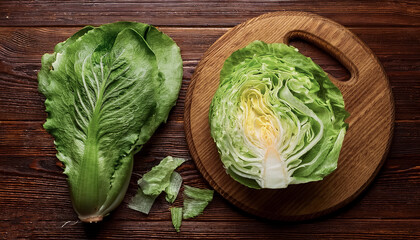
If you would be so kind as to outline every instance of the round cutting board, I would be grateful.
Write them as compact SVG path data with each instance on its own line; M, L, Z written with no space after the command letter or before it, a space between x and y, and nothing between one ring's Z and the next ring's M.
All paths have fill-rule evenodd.
M392 94L387 77L378 60L367 46L346 28L332 21L317 15L300 12L275 12L256 17L231 29L214 43L208 50L197 67L187 93L184 118L186 135L191 154L199 170L212 187L231 203L248 212L264 218L287 221L306 220L326 214L348 203L364 190L378 172L385 159L393 133L394 109ZM219 156L216 146L211 138L208 117L209 106L219 83L219 75L224 62L234 51L244 47L254 40L261 40L268 43L287 43L294 37L299 37L320 47L340 61L350 71L351 77L348 81L331 80L343 93L346 108L352 115L345 121L350 123L340 155L337 169L321 181L304 184L292 185L285 189L271 189L257 190L248 188L235 181L226 173Z

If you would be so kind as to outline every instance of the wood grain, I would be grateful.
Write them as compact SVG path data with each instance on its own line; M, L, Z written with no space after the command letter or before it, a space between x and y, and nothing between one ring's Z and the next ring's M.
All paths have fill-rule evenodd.
M97 25L117 21L137 21L162 26L211 26L219 27L224 26L231 27L241 23L246 20L268 12L289 10L290 11L304 11L317 13L332 19L346 26L420 26L418 1L413 0L391 1L393 0L355 1L322 0L315 3L310 0L296 1L292 0L272 1L253 1L241 0L237 1L221 0L206 1L202 0L164 1L164 0L139 2L135 0L114 1L110 0L92 1L52 1L48 0L34 1L29 0L21 1L13 1L1 0L0 5L0 26L77 26L89 24Z
M0 213L0 219L7 220L14 220L17 215L29 219L37 219L65 221L78 218L71 207L64 175L55 156L55 152L51 136L42 129L41 122L9 121L0 124L0 158L1 174L4 178L0 179L0 205L3 209ZM394 143L392 148L397 150L391 152L380 174L375 183L363 197L351 207L351 211L345 211L335 217L342 218L418 218L419 205L420 177L417 157L420 153L420 122L418 123L397 123L395 129ZM121 208L116 213L116 218L122 221L126 219L144 221L152 219L169 220L165 214L169 205L162 199L153 210L149 218L125 207L131 197L135 194L137 181L140 176L148 171L163 157L168 153L175 156L184 157L188 160L179 170L186 184L204 187L208 187L197 170L188 152L185 139L183 137L183 123L175 123L170 119L167 125L163 125L153 137L144 150L135 156L135 163L129 191ZM232 208L218 195L201 218L210 221L216 219L222 221L226 218L230 221L250 221L249 217ZM52 216L48 212L61 212ZM46 200L37 203L40 197ZM55 199L54 203L47 199Z
M210 221L184 221L182 227L182 232L178 234L171 232L172 223L168 221L155 221L143 222L140 226L138 221L115 221L113 218L100 224L87 226L77 223L71 222L65 225L59 233L54 230L61 227L65 222L39 221L36 228L29 222L25 222L24 228L15 226L11 229L13 234L5 233L0 231L1 236L11 239L13 239L17 236L27 239L74 239L84 235L88 239L210 239L255 239L250 236L255 236L261 239L356 239L404 239L400 237L405 235L407 240L416 239L420 237L416 228L420 224L420 220L364 220L354 221L343 219L334 221L328 220L314 223L287 225L282 225L260 221L238 223L230 222L214 227L216 222ZM342 226L346 226L347 232L337 230ZM156 229L165 229L157 232ZM149 232L154 234L147 235Z
M316 15L299 12L278 12L263 15L252 19L228 31L211 46L198 65L187 94L185 110L185 129L189 148L198 168L210 185L224 197L238 207L253 214L266 218L287 221L306 220L326 214L343 206L356 197L372 180L382 165L387 153L393 132L394 110L393 98L387 77L373 53L355 36L341 25ZM210 135L208 116L209 105L219 83L219 74L225 60L230 54L257 39L268 43L277 42L287 43L297 35L319 46L337 58L351 72L349 81L339 81L332 79L334 84L342 91L346 107L351 115L348 119L349 129L346 134L336 171L320 182L289 186L287 189L275 190L254 190L241 185L226 174L216 147Z
M420 19L418 1L355 1L311 1L307 0L265 1L232 0L226 1L110 1L0 1L0 82L0 239L210 239L419 239L420 231L420 117ZM286 224L258 219L235 207L218 194L201 216L184 222L179 235L173 231L168 210L169 206L163 198L158 199L149 216L142 215L127 208L127 203L135 193L137 179L168 154L189 159L179 170L185 182L191 186L209 187L197 169L189 153L184 133L183 114L187 87L197 64L203 54L215 41L232 27L252 17L278 10L295 10L313 12L332 19L346 26L370 47L383 65L390 81L395 99L396 113L395 134L388 157L378 176L363 194L346 207L315 221L296 224ZM84 225L78 222L70 203L65 177L55 154L52 139L41 127L46 117L43 104L44 99L36 90L37 84L36 75L40 67L40 59L43 53L51 52L55 44L64 40L83 26L89 24L97 25L119 20L136 20L157 25L180 45L184 62L184 78L180 97L166 124L161 126L151 140L135 157L135 164L129 190L121 206L99 225ZM345 76L345 72L330 58L317 49L295 41L300 49L335 76ZM178 198L176 204L182 204L182 197Z
M0 106L8 106L0 109L0 120L44 120L46 116L43 104L44 99L37 91L37 84L36 75L41 66L40 61L42 54L52 51L56 44L76 32L80 28L74 27L53 27L49 28L35 27L0 27L0 83L2 87L0 94ZM420 80L420 60L417 53L420 52L420 28L349 28L362 40L368 43L368 45L376 54L386 70L393 88L393 93L396 100L396 120L409 119L418 119L418 110L412 102L420 103ZM159 29L172 37L182 49L182 55L184 62L184 79L178 104L183 104L187 87L197 64L205 51L221 36L230 28L186 28L162 27ZM327 72L338 78L345 76L346 72L338 66L336 61L320 50L295 40L296 45L305 55L309 56ZM182 120L183 108L177 108L174 114L178 120Z

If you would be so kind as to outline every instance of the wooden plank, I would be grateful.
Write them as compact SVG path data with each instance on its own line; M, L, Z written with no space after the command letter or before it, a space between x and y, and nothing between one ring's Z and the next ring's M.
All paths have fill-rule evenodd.
M42 127L43 121L0 121L0 156L55 156L55 151L53 143L53 139ZM157 131L148 143L148 147L153 147L155 152L148 152L153 150L147 150L148 153L156 157L164 157L168 154L179 154L183 157L187 157L188 151L184 133L184 125L182 121L176 121L174 114L171 114L166 124L161 125ZM420 156L420 125L420 121L416 120L414 121L402 121L396 122L394 130L394 135L389 154L389 157L398 158Z
M12 222L0 221L0 237L11 239L23 238L28 239L150 239L264 239L402 239L407 240L420 238L419 227L420 219L387 220L373 219L366 220L332 219L321 221L316 223L294 224L286 224L261 221L235 222L204 221L200 222L189 220L183 221L180 233L175 233L171 221L117 221L111 219L98 224L84 225L79 222L53 221L38 220L34 221L22 221L20 226Z
M3 209L0 213L0 219L12 221L20 220L41 220L62 221L73 220L77 218L71 206L67 185L59 162L56 158L52 137L43 130L40 122L11 122L7 121L0 124L0 202ZM420 122L404 122L396 124L394 141L389 156L379 174L369 189L364 194L342 210L333 213L328 217L335 218L420 218L420 195L420 170L418 163L420 152ZM188 152L183 131L183 124L170 118L168 124L160 128L150 141L135 157L135 164L128 192L123 203L119 209L112 213L113 218L121 221L126 220L148 221L155 220L169 220L167 209L171 206L161 196L159 200L148 217L127 208L127 203L136 191L136 182L140 176L148 171L164 157L168 155L186 158L188 161L178 169L186 184L208 188L207 184L196 168ZM199 217L197 221L250 221L253 217L233 207L217 193L215 199L203 215ZM180 196L175 204L182 205Z
M0 90L0 106L4 106L0 110L0 120L33 120L42 121L46 119L44 103L44 98L37 90L36 71L28 77L21 76L21 73L13 72L6 73L0 71L0 83L2 87ZM418 115L420 100L420 91L418 90L420 86L420 71L415 71L401 72L397 71L395 72L387 72L392 87L396 108L396 120L419 120L420 116ZM178 101L177 106L183 106L186 93L190 80L191 76L194 71L197 61L192 62L184 62L184 77ZM172 111L180 121L182 117L183 108L176 107ZM336 66L320 65L327 68L334 68Z
M42 54L52 51L55 44L64 40L79 29L77 28L33 28L21 27L17 28L5 27L0 29L0 85L0 106L5 106L0 109L0 120L43 120L47 117L44 108L42 95L38 93L36 75L40 67L40 61ZM420 59L417 53L420 52L420 29L408 28L387 28L381 29L359 28L350 28L355 33L371 47L384 66L392 86L396 105L396 120L420 119L417 114L420 97L419 87L420 69ZM202 55L212 43L228 30L228 28L165 28L160 29L170 35L179 45L182 51L182 56L184 60L184 80L178 102L179 108L174 108L173 113L181 120L186 89L197 64ZM304 44L296 42L295 46L299 47L304 54L310 56L328 72L339 78L345 75L345 71L332 58L315 48L311 48Z
M15 162L16 167L2 170L0 193L0 203L4 207L0 215L0 219L13 221L18 217L25 219L66 221L64 220L76 220L77 216L72 209L65 177L56 165L57 160L53 157L40 157L7 157L9 162ZM378 177L370 188L360 197L348 206L329 215L328 218L398 219L420 218L419 196L420 170L416 164L416 158L410 157L408 158L389 158ZM124 201L118 209L112 213L114 219L146 221L169 219L168 209L171 205L167 203L163 196L159 197L149 216L144 215L127 208L128 201L134 196L137 188L136 180L158 162L152 158L136 156L135 167L129 188ZM199 217L197 221L205 220L248 221L255 218L234 207L217 194L204 214ZM185 184L195 186L208 187L206 183L196 169L193 161L187 161L178 171L183 176ZM180 195L175 205L182 206L182 199Z
M0 27L0 60L5 63L29 63L33 64L32 68L22 68L21 70L28 74L38 69L41 57L44 53L52 53L55 45L59 42L63 41L79 30L79 27ZM406 71L410 71L420 70L419 63L419 59L416 53L420 51L420 28L379 28L351 27L349 29L368 45L379 58L386 68L392 71L402 70ZM182 52L182 56L184 60L199 60L208 47L212 44L230 28L213 28L159 27L159 29L173 38L181 48Z
M354 1L317 1L315 5L311 0L299 1L288 0L282 1L260 1L256 2L240 0L236 1L196 1L192 0L176 1L153 1L149 2L123 1L116 3L112 1L85 1L81 2L75 1L0 1L0 26L63 26L98 25L110 22L125 20L143 22L155 25L168 26L234 26L246 20L267 12L278 11L305 11L319 14L347 26L420 26L418 2L408 0L396 2L390 0L384 1L366 1L362 2Z

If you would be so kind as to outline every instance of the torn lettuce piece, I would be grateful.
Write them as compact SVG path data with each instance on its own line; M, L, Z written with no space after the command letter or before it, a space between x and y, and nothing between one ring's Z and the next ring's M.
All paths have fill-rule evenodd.
M182 184L182 178L180 174L176 172L174 172L171 174L170 183L166 189L165 190L166 195L165 199L170 203L173 203L177 197Z
M204 210L208 204L209 202L206 201L193 199L188 198L184 200L184 204L183 217L184 219L193 218L201 214Z
M214 191L209 189L202 189L193 187L186 185L184 187L184 192L183 192L186 197L194 199L199 200L210 202L213 198L213 195Z
M208 204L213 198L213 194L214 192L213 190L205 189L201 189L185 185L184 188L184 199L183 218L186 219L195 217L201 214L204 210Z
M154 203L154 202L158 195L148 195L144 194L141 188L139 188L137 194L133 197L128 205L129 208L140 212L145 214L149 214L150 210Z
M179 158L175 158L168 156L162 160L158 165L152 168L152 170L145 174L138 182L138 184L143 191L144 194L149 195L159 195L163 191L170 185L170 181L173 171L183 163L186 159Z
M174 158L170 156L166 156L157 166L153 167L150 171L143 175L143 177L138 180L139 189L136 195L134 196L129 204L129 208L143 213L148 214L156 198L164 191L167 193L166 200L171 203L175 201L182 183L182 178L179 173L173 171L182 164L186 160L181 158Z
M171 208L170 209L172 222L174 227L177 232L180 232L180 228L182 223L182 213L183 209L179 207L173 207Z

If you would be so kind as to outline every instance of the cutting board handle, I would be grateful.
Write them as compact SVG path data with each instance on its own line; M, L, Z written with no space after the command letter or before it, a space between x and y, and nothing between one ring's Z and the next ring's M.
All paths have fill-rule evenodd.
M289 31L285 33L283 42L287 44L294 39L302 39L322 49L336 59L348 70L351 76L347 81L332 79L337 85L352 85L364 78L367 72L359 70L365 70L364 65L367 61L371 61L373 54L367 49L358 49L363 47L355 35L342 26L321 17L316 18L312 18L307 21L314 21L317 23L311 23L309 28L307 24L295 25L291 27ZM317 28L313 28L314 24L316 24ZM364 52L361 56L360 52Z

